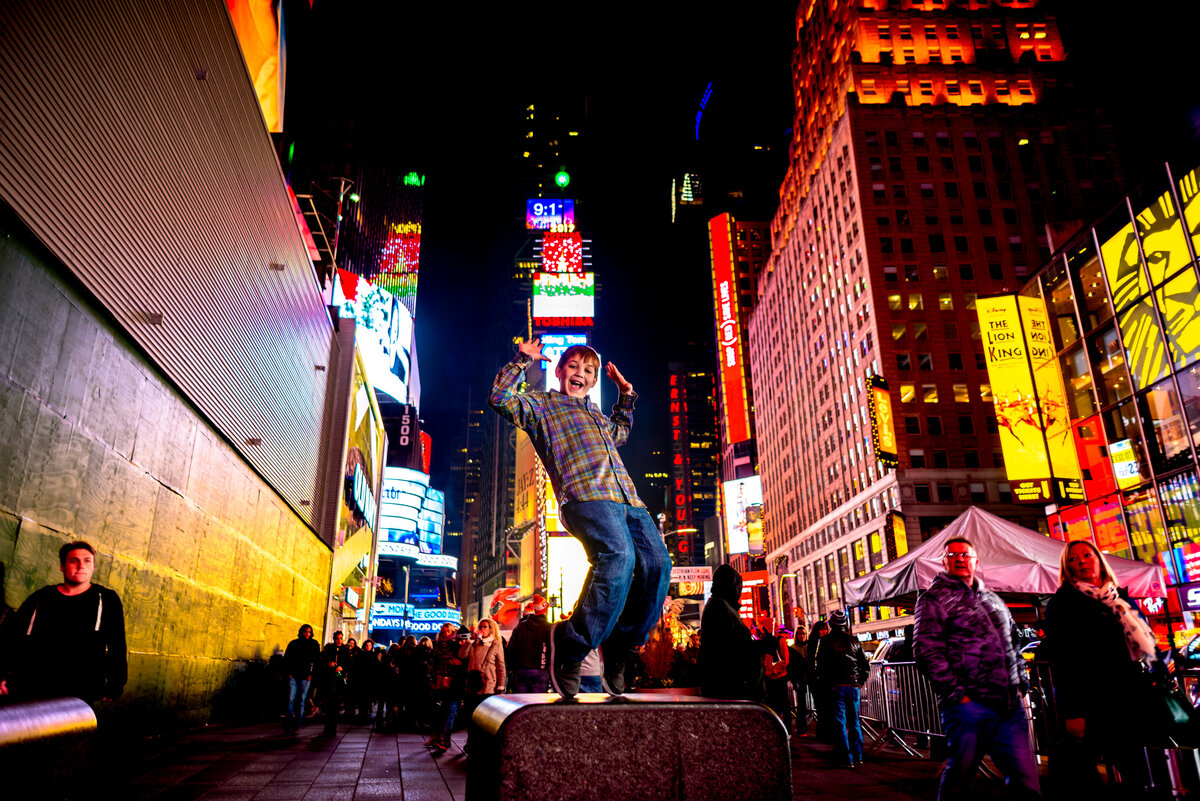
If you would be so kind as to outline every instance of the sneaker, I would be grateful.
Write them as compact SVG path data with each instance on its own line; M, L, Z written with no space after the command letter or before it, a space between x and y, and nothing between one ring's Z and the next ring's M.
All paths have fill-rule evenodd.
M611 655L602 645L600 650L602 665L602 687L608 695L614 697L622 695L626 691L625 674L628 661L627 655L620 655L617 649L612 649Z
M581 674L581 663L567 660L560 661L556 652L558 645L557 641L566 621L558 621L551 627L549 639L550 651L549 667L550 679L553 689L565 699L571 700L579 693Z

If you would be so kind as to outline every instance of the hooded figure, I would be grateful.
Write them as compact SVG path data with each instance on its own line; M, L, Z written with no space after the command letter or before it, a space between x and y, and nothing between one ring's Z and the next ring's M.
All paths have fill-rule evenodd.
M758 700L762 699L762 661L749 630L738 615L742 582L741 576L730 565L720 565L714 571L711 595L702 616L699 666L700 670L702 695L712 698Z

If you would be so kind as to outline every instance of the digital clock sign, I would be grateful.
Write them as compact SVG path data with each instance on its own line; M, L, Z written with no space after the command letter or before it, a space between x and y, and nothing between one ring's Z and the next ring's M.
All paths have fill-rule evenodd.
M557 226L574 224L574 201L570 199L539 199L527 199L527 206L526 225L527 229L546 230Z

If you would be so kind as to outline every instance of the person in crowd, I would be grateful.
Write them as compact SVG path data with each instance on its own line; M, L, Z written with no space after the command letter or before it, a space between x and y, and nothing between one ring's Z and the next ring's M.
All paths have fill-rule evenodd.
M440 708L440 724L431 738L426 742L426 746L442 752L448 749L464 686L463 660L460 656L463 644L469 640L469 630L463 629L461 635L453 623L444 623L433 646L432 661L433 696Z
M488 618L484 618L479 621L471 638L462 644L459 655L466 668L464 719L468 719L473 710L487 697L497 692L503 692L506 685L506 673L505 650L498 627L494 621Z
M724 564L714 569L711 596L702 613L699 668L701 681L701 694L709 698L759 700L763 697L761 651L753 640L750 631L738 614L742 582L740 574L731 566Z
M320 703L324 719L324 733L329 736L336 735L336 727L342 704L346 694L346 677L351 659L349 650L344 643L344 634L340 631L335 631L331 642L326 644L321 653L320 662L321 679L320 684Z
M914 624L908 624L903 629L903 641L890 651L887 655L887 662L912 662L914 658L913 651L913 646Z
M869 663L858 640L851 635L848 617L844 611L838 609L829 616L830 633L819 640L816 652L816 671L829 695L837 736L835 753L839 766L852 768L862 764L863 758L861 725L859 720L860 688L866 681L869 674Z
M550 680L555 690L569 700L579 691L582 661L593 648L602 649L605 690L617 696L625 691L625 673L638 647L645 643L660 617L670 581L671 561L659 529L645 507L616 449L628 439L636 393L612 361L607 364L606 373L619 390L618 400L607 418L590 401L587 393L596 385L601 361L598 352L587 346L572 346L561 355L554 373L561 383L557 392L518 392L522 373L533 359L548 361L537 338L519 345L520 354L497 373L488 401L500 415L528 433L549 475L560 504L560 521L581 543L591 564L572 617L555 623L550 639Z
M831 704L827 686L823 684L816 670L815 659L820 640L830 632L829 621L819 620L813 627L806 644L806 665L809 675L810 690L816 709L816 725L815 736L819 741L835 745L838 739L834 723L834 712Z
M913 644L916 663L931 683L938 698L943 731L947 739L948 761L942 772L938 790L938 801L968 798L971 782L984 756L989 753L1016 797L1040 798L1038 771L1028 725L1025 697L1028 692L1028 677L1017 652L1017 627L1005 604L977 578L978 558L973 544L963 536L947 539L943 556L943 569L917 601Z
M403 691L401 680L404 668L404 645L394 641L388 646L381 661L381 677L380 694L384 707L382 715L384 730L390 732L398 731L400 718L403 707ZM405 637L405 644L413 636ZM409 648L410 652L415 649L415 645Z
M507 664L509 671L511 691L515 693L544 693L550 688L549 673L549 638L551 626L547 619L549 604L541 595L534 595L528 605L530 613L521 619L513 631L507 649Z
M417 729L425 729L432 725L432 670L433 640L423 635L418 641L413 656L410 669L410 691L407 710L411 723Z
M762 647L765 685L765 703L786 723L790 713L790 702L788 696L788 678L787 673L789 653L787 647L787 638L792 633L781 627L775 634L769 634L769 628L764 629L759 642Z
M793 732L796 736L807 737L807 730L809 715L807 696L808 668L805 649L808 633L806 624L801 620L797 627L794 638L788 648L788 664L787 675L794 697L795 716Z
M364 640L358 652L354 657L353 680L356 686L355 698L356 702L355 716L358 722L363 723L370 722L376 703L381 681L380 665L373 640L369 639Z
M285 669L288 676L288 717L284 728L295 733L303 724L309 689L321 655L320 645L314 640L314 631L312 625L304 624L299 629L297 637L288 644L284 654Z
M121 695L127 680L127 656L123 607L118 593L91 581L96 567L95 548L83 540L65 543L59 550L62 583L47 586L31 594L8 622L6 642L0 643L0 695L9 695L14 700L30 700L64 696L78 697L94 707L99 701L115 699Z
M1063 722L1065 741L1052 762L1052 773L1060 786L1103 795L1104 789L1095 763L1103 755L1117 766L1126 787L1142 786L1146 777L1138 740L1145 682L1142 673L1165 672L1154 634L1123 588L1118 588L1116 577L1104 555L1088 540L1070 542L1061 552L1059 588L1047 606L1045 622L1046 636L1038 655L1047 654L1051 665L1059 720Z

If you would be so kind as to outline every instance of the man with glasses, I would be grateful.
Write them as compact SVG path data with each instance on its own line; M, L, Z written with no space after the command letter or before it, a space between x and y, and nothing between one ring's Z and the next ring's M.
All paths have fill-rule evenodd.
M947 739L949 759L941 775L937 801L967 798L973 776L986 753L998 766L1015 798L1040 798L1037 768L1023 698L1028 693L1028 680L1017 651L1018 631L1009 611L997 595L987 590L976 574L978 559L973 545L964 537L953 537L944 544L943 569L917 603L913 649L916 662L932 684L939 700L942 727Z

